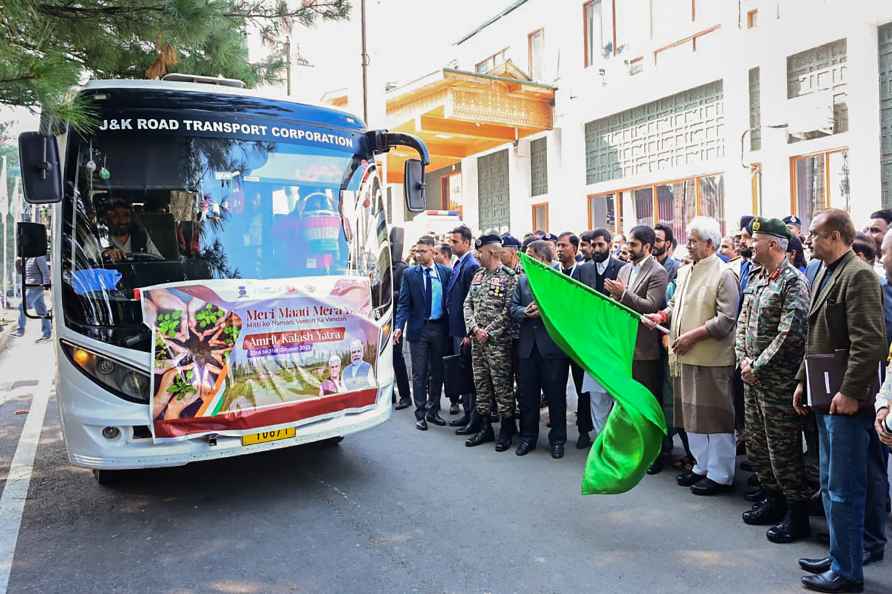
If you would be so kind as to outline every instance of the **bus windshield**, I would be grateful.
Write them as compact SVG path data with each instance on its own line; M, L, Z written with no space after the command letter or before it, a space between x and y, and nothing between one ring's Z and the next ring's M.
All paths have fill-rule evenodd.
M101 133L88 137L70 135L66 170L67 190L63 209L61 262L63 283L63 307L66 323L80 332L120 346L148 351L148 336L142 324L138 289L165 283L205 279L262 280L326 275L367 274L381 287L382 263L389 270L389 253L383 263L380 247L386 242L383 211L378 200L357 201L366 165L355 160L352 150L310 144L184 135L119 135ZM350 250L356 233L364 244L361 251ZM348 190L340 190L345 177Z

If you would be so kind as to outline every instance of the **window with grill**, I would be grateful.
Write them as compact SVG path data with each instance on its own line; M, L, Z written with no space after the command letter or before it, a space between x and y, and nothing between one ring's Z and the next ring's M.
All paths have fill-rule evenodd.
M750 137L750 151L756 151L761 149L761 123L760 100L760 70L758 66L749 70L749 115Z
M833 111L833 134L848 131L847 82L847 42L845 38L837 41L792 55L787 58L787 90L788 100L823 91L832 95ZM790 143L822 136L823 132L810 132L788 137Z
M547 159L547 138L540 138L530 142L531 176L531 196L540 196L546 194L548 190Z

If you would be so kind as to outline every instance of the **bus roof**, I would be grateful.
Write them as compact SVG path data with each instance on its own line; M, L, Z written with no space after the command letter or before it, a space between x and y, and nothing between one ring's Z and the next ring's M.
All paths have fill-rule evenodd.
M362 119L343 111L328 107L297 102L283 97L250 89L245 89L213 84L151 80L120 79L122 80L92 80L78 90L91 94L117 90L125 92L129 99L143 94L150 98L162 96L182 107L193 101L200 104L204 98L244 105L250 112L250 106L271 108L282 115L294 119L314 122L328 126L351 129L364 129L365 125Z

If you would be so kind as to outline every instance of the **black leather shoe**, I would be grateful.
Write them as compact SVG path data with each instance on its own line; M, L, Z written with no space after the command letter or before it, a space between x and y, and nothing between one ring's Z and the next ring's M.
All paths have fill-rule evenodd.
M513 443L513 437L516 432L516 423L512 415L501 418L500 428L495 447L495 452L503 452L509 450Z
M423 419L416 421L416 429L423 431L427 431L428 427L427 422Z
M763 526L772 526L783 520L787 511L787 507L785 499L778 495L772 495L749 511L743 512L742 517L743 522L748 525Z
M486 422L481 424L480 430L464 442L466 447L473 447L481 445L485 443L495 441L495 435L490 423Z
M659 456L654 462L647 470L647 475L654 475L658 474L662 471L664 466L662 460Z
M733 489L733 485L725 485L719 484L708 478L704 478L690 487L692 494L700 496L711 496L731 491Z
M402 410L409 407L412 403L410 400L406 399L400 399L398 403L395 406L395 410Z
M813 574L821 574L830 570L831 569L832 561L830 557L819 558L821 559L799 558L799 567L803 570Z
M821 592L834 593L863 592L864 582L857 582L848 580L830 570L817 575L802 576L801 581L802 585L807 589Z
M438 426L446 426L446 421L439 416L438 412L433 414L428 414L425 419L428 422Z
M677 485L685 487L689 487L698 482L706 478L705 476L696 474L691 471L687 471L676 476Z
M551 457L554 459L559 459L563 457L565 452L565 447L563 443L552 443L551 446Z
M870 551L864 551L863 562L864 567L873 563L881 562L884 558L884 552L883 548L878 550Z
M790 502L785 516L783 522L769 529L766 534L767 539L771 542L778 544L789 544L810 536L811 534L807 504L806 502Z
M523 456L527 454L531 451L535 449L535 445L530 442L525 440L521 440L516 448L515 453L518 456Z
M592 443L593 443L589 436L587 432L585 432L580 434L575 445L576 449L585 449L591 447Z
M449 409L449 414L452 415L457 415L460 411L458 403L452 402Z

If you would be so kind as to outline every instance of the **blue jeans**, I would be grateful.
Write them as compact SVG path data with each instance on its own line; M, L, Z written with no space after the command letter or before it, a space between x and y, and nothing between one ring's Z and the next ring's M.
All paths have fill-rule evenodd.
M25 310L26 305L30 309L34 309L39 316L46 316L48 311L44 301L44 292L43 288L30 287L26 289L20 309L18 324L18 331L20 334L24 333L26 321ZM41 321L42 337L50 337L52 333L51 321L45 317Z
M859 582L863 581L863 558L868 456L870 433L873 429L873 416L864 414L853 416L817 414L820 450L820 474L823 502L830 534L830 555L832 562L832 570L846 579Z

